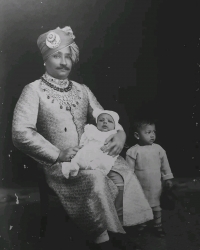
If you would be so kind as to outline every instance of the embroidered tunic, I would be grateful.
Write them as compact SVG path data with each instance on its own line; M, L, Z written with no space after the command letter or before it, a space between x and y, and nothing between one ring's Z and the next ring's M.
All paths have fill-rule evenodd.
M160 197L162 189L162 185L161 178L165 180L173 178L165 150L158 144L154 144L145 146L141 146L137 144L132 147L127 151L126 155L136 160L135 161L135 167L134 171L140 182L151 207L158 206L160 205Z
M60 163L56 163L60 150L64 150L68 148L77 146L87 121L87 117L91 115L94 108L103 109L87 86L72 81L72 93L63 93L63 95L74 94L76 103L70 103L71 109L66 109L67 106L63 105L57 100L53 101L55 97L49 96L48 85L45 91L41 80L37 80L25 86L19 99L14 112L12 133L14 145L19 149L37 161L44 170L48 185L55 191L67 213L82 230L89 235L97 236L106 230L117 232L125 233L118 218L114 203L118 190L114 183L105 175L99 171L91 170L81 170L77 176L72 178L67 179L63 176ZM123 225L129 226L141 223L149 220L153 218L151 210L145 198L140 185L123 158L119 157L116 161L113 170L121 174L124 180L123 215ZM70 98L66 96L67 100L70 102Z

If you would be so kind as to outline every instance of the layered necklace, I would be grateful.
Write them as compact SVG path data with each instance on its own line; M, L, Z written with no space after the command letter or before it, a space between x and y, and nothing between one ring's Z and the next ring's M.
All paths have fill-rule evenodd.
M67 110L71 110L72 105L74 108L79 104L78 100L82 99L81 98L78 93L77 89L70 80L67 79L63 80L56 79L45 73L41 78L41 86L42 90L46 93L47 97L47 99L51 99L51 101L53 104L55 99L59 104L61 109L65 108Z

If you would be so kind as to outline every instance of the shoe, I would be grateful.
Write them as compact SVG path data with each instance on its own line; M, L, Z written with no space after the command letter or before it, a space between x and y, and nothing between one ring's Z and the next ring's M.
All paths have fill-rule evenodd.
M154 227L154 232L155 236L159 237L160 238L166 237L165 236L166 234L162 226L158 226L160 227Z

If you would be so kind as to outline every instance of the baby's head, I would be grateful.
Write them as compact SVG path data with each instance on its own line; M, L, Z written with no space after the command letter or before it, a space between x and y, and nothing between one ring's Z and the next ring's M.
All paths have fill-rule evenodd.
M156 132L155 125L155 121L150 119L136 119L134 123L134 135L135 137L138 141L141 146L150 145L152 145L154 142L156 138Z
M97 125L97 129L103 132L108 132L108 131L116 129L117 125L118 125L119 117L117 113L113 111L106 110L102 110L96 109L93 112L93 116L95 117Z

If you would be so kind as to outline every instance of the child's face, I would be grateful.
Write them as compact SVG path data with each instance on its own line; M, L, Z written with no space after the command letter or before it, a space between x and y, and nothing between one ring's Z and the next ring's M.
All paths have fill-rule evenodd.
M136 134L135 132L135 137L138 139L140 144L143 145L152 145L154 142L156 138L156 132L155 125L153 124L149 125L148 123L147 125L143 125L139 130Z
M103 114L99 115L99 116L97 120L97 126L98 130L103 131L101 132L106 132L112 130L116 129L115 128L115 123L113 117L108 114Z

